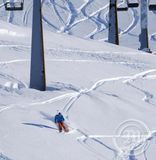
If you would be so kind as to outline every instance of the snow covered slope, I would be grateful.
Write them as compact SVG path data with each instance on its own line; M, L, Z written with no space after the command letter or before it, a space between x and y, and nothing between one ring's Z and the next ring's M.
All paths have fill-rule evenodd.
M43 6L43 18L44 28L54 32L60 32L65 33L87 39L93 39L98 40L103 42L108 39L108 16L109 0L78 0L80 1L74 0L42 0ZM131 48L138 49L140 46L139 42L140 26L140 8L134 8L129 10L126 12L118 12L119 20L120 42L121 46L127 46ZM32 10L33 0L25 0L24 5L24 12L5 12L3 4L3 0L0 0L0 19L14 24L27 27L31 27L32 21ZM149 32L150 46L151 50L155 52L156 48L155 42L156 38L155 35L156 29L156 25L152 22L156 21L156 17L155 12L149 11ZM118 2L119 6L122 2L122 0L119 0Z
M128 160L142 160L146 159L155 160L155 151L156 147L155 143L156 99L156 57L145 53L122 47L115 46L107 43L81 39L63 34L53 33L44 29L46 69L47 81L47 91L42 92L28 88L29 86L31 30L28 28L17 26L0 21L0 55L0 143L0 160L48 160L52 159L59 160L101 160L105 159ZM143 152L139 154L136 152L139 147L141 142L135 141L135 145L132 149L126 148L121 150L121 148L116 146L113 138L116 134L116 129L120 124L130 119L131 121L142 122L139 124L146 124L149 130L142 133L146 134L144 141L149 143L148 148ZM63 113L70 128L70 133L59 133L56 126L53 121L55 113L58 109Z

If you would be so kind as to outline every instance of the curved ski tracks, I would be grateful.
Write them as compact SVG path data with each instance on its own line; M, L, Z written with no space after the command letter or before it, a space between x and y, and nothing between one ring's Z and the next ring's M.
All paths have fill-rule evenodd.
M12 104L8 106L3 107L0 111L1 112L6 111L13 108L18 107L27 107L31 106L42 105L56 102L66 98L69 98L68 102L65 105L62 109L67 119L68 125L72 128L74 129L82 135L83 136L77 137L78 142L84 146L85 148L89 150L97 156L102 158L106 158L105 156L90 145L86 142L89 140L90 141L91 140L95 142L93 143L97 143L103 147L104 147L110 151L114 154L114 158L118 157L120 155L117 150L114 149L104 143L96 135L91 135L82 131L82 130L78 128L74 128L72 124L69 119L69 112L71 108L72 108L74 104L81 96L90 94L90 93L94 91L98 88L102 86L106 83L108 83L114 81L120 81L125 84L130 86L140 91L145 94L146 99L145 103L146 102L150 104L150 101L153 97L153 95L147 91L145 91L133 85L132 86L132 82L137 80L138 79L151 79L154 77L156 77L156 69L152 69L154 70L149 70L132 76L128 76L116 77L108 79L104 79L100 80L95 83L89 88L81 89L78 91L73 92L65 94L49 99L45 101L32 103L28 104L22 104L16 105L18 104ZM11 79L16 80L12 77L7 75L1 74L0 75L8 79ZM11 63L15 63L14 61Z
M43 8L45 4L48 8L52 8L55 12L55 15L62 25L63 26L57 26L49 19L44 14L43 17L43 22L47 25L53 30L57 31L58 32L65 32L71 34L72 34L72 29L81 23L88 20L95 24L95 28L92 30L90 30L90 34L84 35L84 38L88 38L95 39L95 35L96 35L102 32L107 29L108 29L108 14L109 4L104 4L104 6L100 6L100 4L97 10L90 13L87 12L87 9L92 5L99 4L93 0L85 0L83 4L78 8L75 8L74 3L70 0L68 0L64 1L64 6L60 5L57 1L58 0L42 0ZM128 34L135 28L139 21L138 12L136 9L131 9L131 15L133 18L132 22L130 22L129 26L124 30L121 31L120 36L123 35ZM33 6L32 2L29 2L23 12L22 21L23 25L27 26L29 17L32 11L32 6ZM14 20L14 12L10 12L8 15L8 22L13 24ZM69 15L68 16L65 20L59 12L58 9L64 10L62 11ZM102 39L104 38L100 39L98 40L104 40ZM81 15L81 18L78 16Z
M154 73L156 72L155 68L154 70L150 70L146 72L143 72L139 74L132 76L117 77L110 79L104 79L100 80L88 89L89 88L83 89L81 89L77 92L73 92L55 97L47 100L46 101L38 102L27 104L19 105L24 107L29 106L33 106L46 104L51 103L62 100L62 99L69 98L68 102L62 109L62 110L65 114L69 124L71 128L74 128L71 123L69 119L69 112L70 110L78 99L85 94L86 95L100 87L106 83L108 83L112 81L121 81L127 85L128 85L133 88L138 90L145 95L143 99L145 102L153 105L156 106L156 104L151 103L151 98L152 100L153 96L149 91L146 91L133 85L131 82L140 78L144 79L145 78L149 78L150 80L150 73ZM89 19L90 20L96 24L97 28L85 37L94 39L94 36L105 29L108 28L108 24L107 17L108 11L105 12L105 19L101 18L102 11L108 9L108 4L90 15L87 14L86 9L90 4L94 2L94 0L85 0L84 4L78 9L76 9L70 0L66 0L67 6L62 9L66 10L69 14L67 23L66 21L65 23L63 19L57 10L56 6L61 7L54 1L56 0L50 0L49 3L50 7L54 7L56 14L63 25L63 31L66 32L70 32L71 29L80 23L84 21ZM90 136L89 134L85 133L80 129L76 128L77 132L78 132L82 135L81 137L77 137L78 142L80 143L86 148L98 156L102 158L107 158L102 154L97 151L97 150L87 143L87 141L91 140L95 143L97 143L109 150L113 153L115 158L118 156L118 151L105 144L101 141L99 139L96 135ZM133 20L132 23L120 34L126 34L130 32L130 31L134 29L138 22L138 14L136 10L132 9ZM28 87L27 85L13 77L10 76L3 73L0 73L0 77L4 78L10 81L14 81L21 85L23 87ZM26 9L23 16L23 25L27 25L28 21L28 17L32 8L32 3L30 3ZM43 21L48 25L58 31L60 30L59 28L54 25L43 16ZM11 104L13 105L6 106L1 109L0 108L0 112L6 111L13 108L19 106L16 104ZM8 17L8 22L12 23L13 21L14 16L12 12L11 12ZM78 20L76 19L78 15L78 14L82 13L84 17L82 19ZM14 63L19 62L18 61L14 60L16 61L5 62L5 63L3 61L0 65L5 64ZM155 134L152 134L147 140L154 138ZM154 34L150 37L154 39L155 41L155 34ZM45 1L41 2L45 4Z
M121 35L126 34L133 30L135 28L139 21L139 14L137 10L132 8L131 11L133 18L132 23L126 28L128 29L126 29L120 33Z
M28 22L28 18L31 10L33 6L32 2L30 3L29 3L27 7L24 11L22 19L23 24L26 26L27 26Z
M63 19L59 13L56 8L56 4L55 0L50 0L50 2L53 6L56 13L56 14L63 25L60 29L51 24L50 23L43 15L43 20L47 22L48 25L49 23L56 31L60 30L58 31L69 33L71 34L71 32L70 32L72 28L77 26L78 24L83 22L87 20L91 21L95 24L96 28L87 35L86 34L84 38L89 38L94 39L94 36L99 33L103 31L108 28L108 19L107 21L108 14L109 4L107 4L101 7L95 11L90 14L87 13L87 8L89 8L92 3L95 3L95 0L85 0L84 3L80 8L76 9L72 1L68 0L65 1L66 5L65 7L68 12L68 17L66 22L63 21ZM133 30L136 26L138 23L139 19L138 15L138 11L134 9L131 9L133 19L129 26L125 30L121 32L121 35L126 34ZM101 11L105 11L104 18L102 19L100 15L104 13ZM82 18L78 20L77 17L80 15L78 14L82 14L83 16ZM58 7L60 7L59 5ZM44 4L44 1L43 2Z
M66 98L69 98L68 102L67 102L62 110L66 116L68 122L68 126L69 124L71 128L75 128L72 125L72 124L69 119L69 112L73 105L79 98L85 94L86 95L87 95L91 92L102 86L106 83L108 83L114 81L120 81L127 85L128 85L144 93L145 97L143 100L145 100L145 102L151 104L151 102L150 102L153 97L153 95L147 91L140 89L130 83L138 79L152 79L156 77L156 75L153 73L156 73L156 69L152 69L154 70L149 70L132 76L128 76L116 77L108 79L104 79L100 80L95 83L89 88L81 89L78 91L77 92L75 88L75 92L73 92L58 96L41 102L36 102L28 104L12 104L7 106L3 106L3 107L0 111L1 112L6 111L13 108L18 107L26 107L31 106L42 105L56 102L62 100ZM98 156L101 157L101 155L104 159L104 155L103 155L97 151L88 144L87 145L87 141L91 139L92 140L96 143L102 144L100 145L103 147L105 147L113 152L115 158L118 155L116 150L108 146L101 141L99 139L97 136L92 136L92 139L89 134L85 133L80 129L77 129L76 127L77 132L81 133L82 137L78 138L77 140L87 148ZM0 75L3 78L5 78L10 81L15 81L22 85L23 87L27 87L27 86L13 77L10 76L2 73ZM0 63L4 65L8 64L27 61L28 60L12 60L14 61L2 62ZM84 137L85 135L85 139Z

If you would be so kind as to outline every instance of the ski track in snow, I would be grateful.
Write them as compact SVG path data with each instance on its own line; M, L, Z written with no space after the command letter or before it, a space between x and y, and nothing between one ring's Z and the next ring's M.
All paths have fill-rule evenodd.
M4 112L17 107L27 107L41 105L49 104L62 100L66 98L70 98L69 99L66 105L62 108L62 112L65 113L66 118L69 126L74 129L83 136L77 137L77 141L89 150L99 157L103 158L107 158L105 156L90 145L87 142L91 140L92 141L99 144L109 150L114 154L114 158L118 156L118 151L105 144L101 141L97 135L91 135L84 132L80 129L78 128L74 128L72 124L69 119L69 112L71 108L72 108L74 104L81 96L89 94L106 83L108 83L114 81L121 81L125 84L138 90L142 93L144 94L144 98L142 100L154 106L156 106L156 104L154 104L150 101L155 97L150 93L149 92L137 87L132 84L132 82L137 80L140 79L145 79L149 80L154 79L156 78L156 75L150 75L155 73L156 69L152 69L154 70L150 70L143 72L142 72L133 76L124 76L105 79L100 80L95 83L89 88L79 89L79 91L76 87L74 92L73 92L61 95L44 101L31 103L29 104L13 104L5 106L1 106L0 113ZM71 53L77 54L76 57L82 58L80 59L52 59L47 61L61 61L66 62L64 61L70 62L68 61L81 62L95 62L95 60L100 61L100 60L105 62L106 63L114 63L131 66L138 65L140 62L140 65L144 65L143 63L136 60L136 63L133 58L130 63L130 59L125 59L125 57L120 55L113 54L102 52L104 51L99 51L95 52L92 54L93 51L87 51L68 49L48 48L50 49L47 49L49 53L56 51L61 52L63 51L64 54L68 53L68 57ZM5 79L8 81L3 85L5 86L0 86L2 88L8 91L18 90L20 88L28 88L28 86L22 82L15 78L9 75L2 73L0 73L0 77ZM26 59L17 59L13 60L0 62L0 66L8 65L14 63L28 62L30 60ZM0 45L0 47L22 48L30 48L30 46L18 45L12 45L6 44L8 45Z
M139 21L139 14L137 10L132 8L131 10L133 18L132 23L126 28L128 29L124 29L126 30L120 32L120 35L126 34L133 30L135 28Z
M56 4L55 0L50 0L50 1L49 3L51 8L51 5L54 9L56 13L59 18L60 22L62 22L63 25L65 25L65 23L59 12L57 8L57 4ZM66 8L61 8L64 9ZM59 5L59 7L60 7L60 6Z
M97 82L89 89L83 89L79 91L79 94L74 95L70 98L68 103L67 103L63 109L63 111L66 115L67 120L69 120L68 115L69 117L68 113L71 108L73 105L78 99L82 94L88 94L93 91L97 89L99 87L108 82L122 80L122 82L127 84L127 82L130 83L130 82L144 77L153 72L156 72L156 70L148 70L150 71L143 72L139 74L137 74L133 76L117 77L110 79L104 79ZM82 136L77 138L78 142L82 144L84 146L97 155L101 157L106 158L106 157L94 149L93 150L92 146L87 144L87 140L90 139L97 143L101 144L101 145L114 153L114 158L116 158L120 153L116 150L103 143L103 142L98 139L96 135L94 136L90 136L79 129L77 129L78 132L82 134ZM149 102L151 97L150 98L146 96L147 101L145 102ZM135 149L134 147L134 150L138 147L140 146L138 144ZM130 157L132 152L132 150L129 156ZM69 121L69 124L71 125ZM144 93L146 93L145 91Z
M65 94L49 99L45 101L40 102L36 102L28 104L12 104L7 106L3 106L1 110L0 108L0 112L6 111L16 107L24 107L48 104L56 102L66 98L70 98L69 99L67 103L62 110L63 112L64 113L65 113L67 120L69 126L74 129L74 127L72 127L72 125L69 120L69 112L73 105L81 96L85 94L86 95L100 87L106 83L108 83L114 81L120 81L120 80L124 83L134 88L139 90L145 94L145 96L144 100L148 103L150 104L150 99L154 98L153 97L153 95L149 93L148 92L138 88L130 83L138 79L143 79L143 78L147 79L151 79L154 77L156 77L156 75L149 75L152 73L156 72L156 69L152 69L154 70L150 70L143 72L142 72L133 76L126 76L118 77L107 79L103 79L98 81L92 86L90 88L80 89L79 92L74 92ZM91 139L90 138L89 135L85 133L79 129L75 129L83 136L77 138L78 142L80 143L94 153L100 157L106 158L94 148L88 144L87 145L87 140ZM116 157L118 154L116 150L108 146L95 137L92 137L91 140L92 140L96 143L98 143L110 150L114 153L114 157ZM28 87L26 85L10 76L2 73L0 75L4 78L6 78L10 80L16 81L24 87ZM13 63L29 61L27 60L11 60L13 61L0 62L0 65L4 65ZM9 83L5 86L7 87L8 85L8 88L13 84ZM85 135L85 140L84 138Z
M68 61L69 57L74 59L73 60L73 61L80 60L84 61L85 60L91 61L94 60L110 63L126 65L127 67L136 68L143 70L142 69L144 70L144 68L148 68L145 63L140 62L136 59L134 57L133 61L131 58L125 58L125 56L123 55L118 54L118 52L114 52L117 54L111 54L111 52L106 53L108 52L99 51L95 52L91 51L74 50L70 49L62 49L52 48L54 49L49 49L48 52L49 53L56 57L56 58L60 59L60 57L66 57L67 54L65 53L68 53L68 56L66 61ZM60 52L61 50L61 54L57 54Z
M101 141L102 135L98 136L99 135L90 135L82 131L81 129L73 127L69 119L69 112L71 108L72 108L74 104L81 96L86 95L90 93L107 83L114 81L121 81L127 85L134 88L138 90L146 96L142 100L152 105L156 105L156 104L152 104L151 100L153 97L153 95L147 91L144 90L133 85L132 82L138 79L152 79L156 77L156 75L147 75L156 72L155 68L153 70L149 70L145 72L142 72L133 76L125 76L99 80L89 88L81 89L78 91L73 92L61 95L41 102L36 102L28 104L13 104L6 106L1 106L3 107L0 111L0 113L17 107L25 107L41 105L50 104L64 99L69 98L67 103L62 110L65 114L68 122L68 125L72 128L76 130L83 136L77 137L77 141L85 147L96 155L101 158L108 159L104 155L87 143L87 141L92 141L99 144L107 149L113 153L115 159L119 155L118 151L105 144ZM68 18L66 23L57 10L56 6L62 8L57 4L56 4L55 0L49 0L49 4L54 7L56 14L63 25L63 29L57 27L49 20L43 15L43 21L49 26L57 31L63 31L68 33L74 27L83 22L87 20L91 20L95 24L96 28L84 37L94 39L94 36L99 33L108 28L108 23L107 19L108 13L108 4L100 8L94 12L89 15L86 10L90 7L90 4L96 0L85 0L80 8L76 9L70 0L67 0L67 5L63 8L69 13ZM28 88L28 86L22 82L10 76L0 72L0 77L7 79L8 81L3 87L9 90L9 88L19 88L16 85L26 88ZM125 30L121 32L121 35L126 34L133 30L136 26L138 22L138 18L136 15L138 14L136 10L132 10L133 21ZM92 59L102 59L107 60L111 63L120 63L125 65L129 65L133 66L135 62L129 63L125 61L121 61L121 57L120 56L116 62L112 62L110 57L98 55L95 57ZM30 3L25 10L22 19L23 24L26 25L28 24L28 18L32 9L32 3ZM25 62L29 60L11 60L13 61L0 62L0 65L7 65L12 63ZM14 15L12 11L8 16L8 22L12 23L14 19ZM156 136L156 132L153 132L145 141L150 141ZM83 62L90 61L94 62L96 60L74 60L73 61ZM1 154L0 159L5 160L10 160L10 159ZM101 17L101 13L106 10L105 15L103 20ZM82 14L83 16L81 19L77 20L78 14ZM64 61L66 59L53 59L52 61ZM151 35L151 39L155 40L155 33ZM140 144L137 144L131 152L135 150ZM48 3L44 0L43 0L42 3ZM83 51L73 51L79 53ZM128 154L130 160L133 159ZM4 7L3 3L0 7ZM90 51L86 51L86 53L90 53ZM72 61L70 59L65 61ZM51 50L57 50L56 48ZM138 65L138 62L135 64ZM146 151L144 154L146 155ZM5 46L8 47L8 45Z
M87 34L82 38L89 38L94 39L94 36L98 34L107 29L108 29L108 17L109 3L103 5L103 6L94 0L84 0L84 3L78 8L76 8L74 4L71 0L67 0L64 2L64 6L62 6L55 0L43 0L42 3L43 7L45 6L50 8L53 7L54 11L56 17L62 25L58 27L53 21L44 15L43 16L43 22L47 25L53 30L57 32L65 32L71 34L72 34L72 29L80 24L88 20L95 24L96 28L90 31L91 32ZM131 15L133 19L132 21L126 29L121 31L120 36L125 35L123 34L128 34L135 28L139 21L138 12L136 9L131 9ZM22 17L21 15L23 25L27 26L30 15L31 15L33 3L31 1L26 7L23 12ZM16 22L16 20L15 16L13 12L9 12L7 20L10 23L14 23L14 17ZM68 18L67 16L65 21L64 16L60 14L58 9L59 9L63 10L67 15L68 13ZM93 13L88 13L88 8L90 8L90 6L93 6L97 9L92 12ZM103 40L103 38L99 38L99 40ZM152 35L152 40L154 36L155 35ZM80 19L80 15L82 15L81 17ZM103 16L100 15L105 15Z
M87 94L95 90L99 87L105 83L113 81L123 80L123 84L124 83L134 88L139 90L145 94L145 98L144 96L143 100L149 103L150 99L154 98L153 97L153 95L148 92L138 88L130 83L131 82L137 79L143 78L146 79L155 79L156 75L147 75L149 74L156 71L155 69L147 71L146 71L136 75L132 76L127 76L117 77L109 79L104 79L97 82L89 89L80 89L79 93L75 93L73 94L72 92L72 97L69 93L68 96L70 95L71 99L71 100L68 101L70 102L69 104L73 101L77 101L74 99L78 99L82 94ZM17 82L15 85L17 85L19 84L20 88L28 88L27 84L24 83L9 75L2 73L0 73L0 76L5 79L9 80L10 82L7 82L5 86L9 88L9 87L14 85L13 83L11 82ZM14 63L21 62L25 62L30 60L24 59L26 60L22 59L24 60L14 60L2 62L0 62L0 65L4 65ZM53 99L52 99L45 102L39 103L36 103L36 105L40 103L40 104L48 103L52 101L53 103ZM67 111L69 110L69 106L72 106L70 105L68 105L63 109ZM56 59L57 60L55 60L53 59L48 61L60 61ZM80 61L77 62L81 62L81 59ZM64 61L63 59L62 61ZM85 60L84 62L86 62ZM76 94L76 96L74 95ZM62 95L61 97L63 97ZM66 95L65 96L66 98Z
M43 14L42 16L43 22L49 26L53 28L57 31L59 30L59 28L53 24L52 24L50 20L48 20ZM42 7L43 5L43 4L47 1L43 0L42 3Z
M100 87L106 83L108 82L122 80L123 83L130 84L130 82L147 76L149 74L153 72L156 72L156 70L148 70L150 71L143 72L139 74L137 74L133 76L117 77L109 79L104 79L97 82L89 89L83 89L79 91L79 94L72 96L69 100L69 101L63 109L63 112L67 114L66 115L67 120L69 120L68 117L69 116L68 113L71 108L73 105L78 99L81 95L82 94L88 94L93 91ZM87 140L92 140L97 143L101 144L101 145L114 153L114 158L119 157L121 157L120 153L116 150L103 143L103 142L98 139L97 140L97 135L95 135L91 136L85 133L84 133L79 129L77 129L78 132L82 134L82 136L77 138L78 142L82 144L84 146L97 155L101 157L106 158L106 157L94 149L91 145L87 144ZM147 92L141 90L146 96L146 102L150 103L149 102L152 97L151 96L147 96ZM132 151L134 151L138 146L139 148L140 144L137 144L135 148L133 150L129 151L129 155L127 155L130 159L132 156ZM69 123L68 126L70 123L69 121ZM149 95L151 95L150 93ZM134 155L133 156L134 158Z
M127 153L129 154L125 155L124 151L123 153L120 151L115 150L112 148L106 145L98 139L105 138L106 138L106 135L92 135L86 136L84 135L77 138L78 141L84 145L84 144L87 145L86 141L91 140L93 140L99 143L108 149L114 152L115 156L114 159L125 159L125 158L129 160L136 160L135 157L136 159L134 152L135 154L135 150L141 146L143 144L148 143L154 139L155 137L156 139L156 131L151 131L146 137L139 142L136 143L131 150L128 150ZM145 149L144 154L144 158L147 159L146 154L147 149L146 151ZM114 136L116 135L112 135L112 137ZM93 151L95 152L95 148Z
M72 28L77 26L79 24L87 20L91 21L95 24L96 28L87 35L84 36L84 38L89 38L94 39L94 36L99 33L105 30L106 29L108 29L108 19L107 21L109 7L109 3L103 6L100 5L98 9L90 14L88 14L87 10L93 3L98 4L95 0L88 0L84 1L84 2L80 8L76 9L73 4L72 1L68 0L66 0L66 8L68 12L68 15L67 22L64 22L62 17L61 16L58 12L55 6L54 0L52 0L50 1L53 6L57 16L61 23L62 21L64 25L59 29L54 26L52 26L56 31L60 30L58 31L69 33L71 34L71 32L70 32ZM121 36L124 34L130 33L136 26L138 24L139 20L138 11L135 9L131 9L132 13L133 20L132 21L127 28L120 33L120 37ZM101 17L102 11L105 11L104 17L102 19ZM77 19L80 14L84 15L83 16L81 19ZM123 3L122 1L121 3ZM63 30L62 28L63 26Z
M28 104L13 104L6 106L1 109L0 108L0 113L4 111L6 111L16 107L25 107L41 105L49 104L62 100L66 98L70 98L69 99L67 103L62 110L66 117L68 125L82 135L83 136L77 137L77 141L81 144L86 148L95 154L97 155L95 156L106 158L106 157L97 151L96 148L91 148L93 147L86 142L89 140L91 140L95 142L93 143L97 143L114 153L114 158L115 158L120 155L119 154L118 151L112 148L101 141L98 139L101 138L96 135L90 135L82 131L81 129L72 127L72 124L69 119L69 112L73 105L82 95L86 95L94 91L98 88L102 86L106 83L108 83L114 81L120 81L125 84L129 85L134 88L137 89L139 88L133 86L133 85L130 83L139 79L151 79L154 77L156 77L156 75L151 75L151 74L156 72L156 69L152 69L154 70L150 70L136 74L132 76L124 76L100 80L95 83L89 88L81 89L77 92L73 92L61 95L47 100L40 102L36 102ZM145 94L146 98L146 102L150 104L150 99L153 98L152 94L148 93L148 92L141 89L138 89ZM133 149L135 150L139 145L138 143L137 146ZM9 78L8 77L7 74L5 77ZM4 76L3 74L0 75Z
M23 24L26 25L28 24L28 18L31 10L33 6L32 2L30 3L29 3L27 7L24 11L22 19Z
M101 141L100 142L99 136L100 138L103 136L99 135L101 136L93 135L89 135L83 134L79 129L78 131L83 135L79 137L77 137L77 141L90 151L96 154L97 156L98 154L98 157L104 158L108 160L108 157L107 157L98 151L97 152L96 148L93 148L91 144L90 146L87 142L88 141L94 141L92 142L97 143L99 144L103 147L107 149L112 152L113 152L114 156L114 158L116 158L118 154L118 151L112 148Z
M136 57L136 60L134 56L133 60L131 57L126 57L118 52L114 52L114 54L113 54L110 52L99 51L95 51L85 50L87 51L81 50L76 50L68 48L62 48L64 49L56 48L47 48L46 51L47 54L51 54L54 58L46 61L55 61L78 62L96 62L94 61L109 63L119 64L124 65L128 67L134 68L139 70L150 69L152 65L155 66L155 64L150 64L150 66L149 66L145 63L141 62L140 63ZM23 45L5 44L4 45L0 45L0 47L4 47L9 48L15 50L19 50L24 52L26 50L30 50L30 46L28 44L27 46ZM7 64L11 63L28 61L29 60L24 60L20 59L22 60L14 60L6 62L2 62L1 60L0 64L1 66ZM128 52L131 53L133 52Z
M53 5L55 11L57 16L61 23L63 23L64 26L58 28L55 26L50 24L48 20L44 17L43 19L52 27L57 31L61 31L72 34L71 32L70 32L72 28L77 26L78 24L82 23L87 20L91 21L95 24L96 28L88 33L90 34L84 36L84 38L89 38L94 39L94 36L99 33L105 30L106 29L108 29L108 19L107 21L109 7L109 3L103 6L99 5L99 9L98 7L97 10L89 14L87 11L88 8L93 5L94 7L97 3L98 6L98 3L93 0L85 0L81 7L77 9L72 2L73 1L67 0L65 1L66 5L65 7L67 12L68 12L68 17L66 23L63 19L56 8L56 4L54 0L50 0L51 5ZM135 28L139 21L138 12L138 11L134 9L131 9L132 13L131 15L133 18L132 22L131 22L127 28L120 33L120 36L129 33ZM104 10L105 12L104 16L105 17L101 18L101 15ZM78 19L78 17L81 13L83 15L82 18ZM45 3L44 0L43 3ZM121 3L123 3L122 1ZM59 5L58 7L60 7Z

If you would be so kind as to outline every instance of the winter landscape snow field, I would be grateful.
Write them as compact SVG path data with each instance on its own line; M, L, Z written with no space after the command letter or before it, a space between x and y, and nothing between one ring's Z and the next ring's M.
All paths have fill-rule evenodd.
M88 38L95 37L104 29L99 22L100 18L105 26L104 20L101 16L108 13L108 0L103 4L101 0L71 1L43 0L43 7L44 37L46 80L47 88L45 92L29 89L30 71L31 41L31 29L32 1L25 1L25 9L21 14L17 12L5 12L2 4L0 10L1 21L0 22L0 122L0 160L48 160L52 159L57 160L110 160L155 160L156 136L156 64L156 56L128 48L113 45L103 42L99 42L95 40L84 40L87 36L82 34L87 32L82 29L87 28L88 34ZM59 133L57 127L54 122L54 116L58 109L62 112L70 129L69 133ZM137 24L132 30L128 30L123 37L131 39L122 42L130 47L136 48L137 44L134 37L130 33L135 31L137 39L139 29ZM138 13L132 9L129 14L131 16L133 22L137 20L137 16L130 13ZM64 32L69 34L55 33L51 31ZM54 13L48 12L48 7L53 10ZM154 35L154 25L150 32ZM59 18L59 23L54 14L55 12ZM68 34L79 36L82 38L77 38ZM152 44L156 43L153 39ZM86 23L95 23L93 25ZM133 131L131 134L127 131ZM143 138L138 136L144 136Z
M91 39L101 41L106 41L108 38L109 11L109 0L51 0L42 0L43 16L43 20L44 28L50 31L61 33L64 33L87 39ZM131 8L126 11L122 12L118 12L118 21L120 38L120 45L130 47L136 49L140 48L139 35L141 31L140 26L140 7L136 8ZM0 19L13 24L22 26L27 27L31 27L32 23L32 16L33 0L28 0L30 1L24 0L24 10L20 12L6 12L3 4L3 0L0 0ZM155 42L156 40L156 23L155 25L156 17L156 12L148 11L148 20L149 40L150 48L154 53L156 50ZM118 6L122 5L124 0L118 0ZM155 3L152 0L151 3Z
M81 159L87 160L108 159L147 159L145 158L154 159L156 147L154 143L156 105L156 89L155 85L156 75L156 56L148 54L131 49L115 46L107 43L84 40L70 36L53 33L44 30L46 70L47 90L44 92L37 91L29 88L30 71L31 33L30 29L15 26L1 21L1 25L5 30L0 34L1 39L0 50L1 55L0 66L1 70L0 75L0 99L1 103L0 108L0 145L1 159L22 160L26 160L30 159L37 160L62 159L66 160ZM142 153L137 155L127 148L124 153L114 144L113 137L116 133L116 129L120 124L129 119L137 120L146 124L150 130L146 139L150 144L148 148ZM63 113L70 128L70 133L59 133L56 126L53 121L53 117L58 109Z

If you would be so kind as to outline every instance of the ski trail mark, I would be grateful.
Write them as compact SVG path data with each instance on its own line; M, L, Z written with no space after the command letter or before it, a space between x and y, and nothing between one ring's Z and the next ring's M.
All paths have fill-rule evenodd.
M107 157L98 151L93 147L86 142L89 141L94 141L94 143L96 143L107 149L112 152L113 152L114 156L114 158L117 157L118 153L117 150L116 150L109 146L104 143L97 138L101 138L104 136L92 135L86 135L88 136L82 134L82 136L78 137L77 136L77 141L85 147L89 148L87 149L99 156L103 158L108 159L108 157Z
M82 95L86 95L90 93L98 88L102 86L106 83L114 81L118 81L122 80L123 83L125 83L133 81L146 76L151 73L156 72L156 69L152 69L154 70L150 70L136 74L132 76L124 76L112 78L107 79L103 79L96 82L88 89L88 88L81 89L77 92L74 92L61 95L47 100L41 102L37 102L28 104L19 104L22 106L33 106L47 104L51 103L67 98L69 98L69 100L67 104L66 104L62 110L68 115L68 113L73 105ZM8 76L9 75L0 74L0 76L4 77L8 79L13 79L17 81L17 80L12 77ZM27 85L22 82L18 81L25 87L27 87Z
M95 90L106 83L114 81L118 81L122 80L122 83L129 83L138 79L147 78L145 77L154 72L156 72L156 69L152 69L154 70L149 70L141 73L130 76L124 76L112 78L107 79L103 79L96 82L89 88L81 89L77 92L74 92L65 94L49 99L45 101L32 103L28 104L24 104L20 105L14 104L8 106L4 106L6 107L0 110L0 112L2 112L11 109L15 107L23 107L34 106L39 105L50 104L54 102L59 101L66 98L69 98L69 100L62 110L66 115L66 117L68 121L68 125L72 128L74 129L82 135L82 136L77 138L77 139L83 146L87 146L88 149L96 154L96 155L104 157L104 156L99 154L102 154L98 152L88 144L87 145L87 141L91 139L92 140L96 143L97 143L114 153L114 157L117 157L118 153L117 150L116 150L100 141L97 136L89 136L89 134L85 133L80 129L73 127L73 125L69 120L69 112L73 105L81 96L85 94L86 95ZM138 144L134 149L138 147L140 145ZM149 141L149 138L148 139Z
M14 63L23 62L29 62L31 60L25 59L15 59L17 60L4 61L0 61L0 65L5 65Z
M56 13L56 14L58 17L60 21L64 26L65 24L65 23L58 10L57 7L55 0L50 0L51 3L50 3L53 7ZM62 9L64 9L63 7ZM60 7L60 6L59 5L59 7Z
M59 28L57 27L53 24L43 15L42 16L43 22L49 26L53 28L57 31L59 31ZM42 7L45 2L45 0L42 1Z
M155 78L156 75L148 75L154 72L156 72L156 69L152 69L154 70L150 70L140 73L141 74L137 74L131 77L130 79L123 81L123 83L125 83L133 88L134 88L142 92L145 96L142 100L154 106L156 106L156 104L154 104L151 102L150 101L153 97L154 99L154 95L150 93L149 92L142 89L130 83L130 82L134 81L138 79L151 79Z
M139 14L137 10L132 8L132 10L131 8L133 18L132 23L127 27L128 28L123 31L121 31L120 35L127 34L128 33L135 28L139 21Z
M53 102L59 101L63 99L72 97L73 96L78 94L74 92L73 93L69 93L65 94L52 98L45 101L32 103L28 104L28 106L32 106L41 105L55 103Z
M30 2L24 12L22 19L23 24L26 25L28 24L28 17L33 6L32 1L31 4Z

